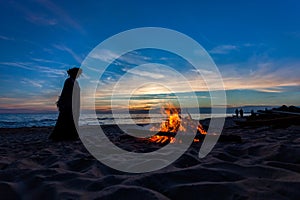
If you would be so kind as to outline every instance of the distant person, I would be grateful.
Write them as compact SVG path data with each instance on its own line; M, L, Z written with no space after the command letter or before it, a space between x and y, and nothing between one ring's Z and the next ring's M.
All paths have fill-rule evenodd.
M244 113L242 107L239 111L241 119L242 117L243 119L243 115Z
M59 111L59 115L54 129L49 138L55 141L71 140L75 140L79 139L77 131L76 126L78 127L79 116L80 112L80 88L78 83L76 79L79 77L83 70L75 67L68 70L67 72L69 76L65 81L61 94L57 102L57 106Z
M238 117L239 112L237 108L235 111L235 112L237 119Z
M251 111L251 116L255 117L255 113L253 109Z

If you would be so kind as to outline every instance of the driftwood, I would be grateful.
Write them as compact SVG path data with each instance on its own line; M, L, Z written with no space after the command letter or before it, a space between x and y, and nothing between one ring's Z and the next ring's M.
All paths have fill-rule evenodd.
M218 141L219 142L235 142L239 143L243 141L242 140L240 136L231 134L229 135L220 135ZM176 133L170 132L159 132L155 134L154 133L156 132L152 132L153 137L156 136L166 136L171 138L176 136ZM121 137L118 139L122 140L135 139L137 138L130 135L125 134L126 135L119 136ZM198 133L197 133L195 137L195 139L198 139L199 141L203 141L206 135ZM150 138L146 138L142 139L139 140L142 140L151 141L148 139ZM212 135L209 137L218 137L213 135Z
M220 135L218 141L219 142L238 142L238 143L242 142L242 141L241 137L237 135L230 134L228 135ZM162 136L175 137L176 135L176 133L163 132L159 132L155 135ZM203 141L206 136L205 134L201 134L197 133L195 137L195 139L200 139L198 140ZM209 137L218 137L213 135L212 135Z

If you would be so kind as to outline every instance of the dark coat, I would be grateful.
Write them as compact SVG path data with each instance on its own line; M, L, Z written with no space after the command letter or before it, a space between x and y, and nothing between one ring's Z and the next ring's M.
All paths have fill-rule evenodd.
M49 138L56 141L67 140L74 140L78 139L78 134L76 128L78 125L80 110L80 89L79 85L77 81L71 78L69 78L65 80L64 86L59 99L57 103L57 106L59 110L59 115L54 129L52 133Z

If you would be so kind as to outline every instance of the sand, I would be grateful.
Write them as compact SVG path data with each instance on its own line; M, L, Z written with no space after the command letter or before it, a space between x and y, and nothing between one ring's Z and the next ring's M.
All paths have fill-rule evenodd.
M53 127L34 128L0 129L0 199L132 199L274 199L300 199L300 126L291 126L284 129L268 127L248 128L235 127L230 117L222 134L234 134L242 137L242 142L218 142L212 151L203 159L198 159L199 143L194 145L174 163L167 167L157 171L139 174L131 174L118 171L108 167L98 161L86 150L81 141L69 142L52 142L47 139ZM118 130L115 126L105 126L107 133L116 137ZM121 141L133 149L139 149L141 144L131 141ZM148 144L155 149L155 145Z

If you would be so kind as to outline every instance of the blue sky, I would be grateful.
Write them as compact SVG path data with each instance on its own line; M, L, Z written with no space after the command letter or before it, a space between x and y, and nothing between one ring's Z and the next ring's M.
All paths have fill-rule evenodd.
M220 71L224 81L229 106L252 105L300 105L300 20L300 3L296 1L213 1L151 1L147 2L139 1L52 1L48 0L14 1L7 0L0 3L0 16L1 20L0 31L0 111L42 111L55 110L55 102L66 77L66 70L74 66L79 66L92 49L106 39L120 32L130 29L142 27L160 27L172 29L188 35L202 45L208 52L213 59ZM147 57L154 60L163 57L163 53L157 52L150 54L145 51L132 53L128 56L137 60ZM104 84L99 89L101 105L105 105L105 101L108 97L103 94L105 90L109 90L116 81L112 79L104 81L103 77ZM174 68L180 69L179 65L181 61L169 55L168 65L173 63ZM198 93L203 99L209 95L204 88L198 88ZM122 70L111 67L111 72L122 74ZM200 106L209 106L208 100L203 100ZM152 76L156 71L147 70L147 75ZM177 81L168 77L163 77L167 80ZM144 97L149 101L152 97ZM83 76L83 80L89 77Z

